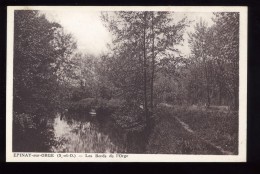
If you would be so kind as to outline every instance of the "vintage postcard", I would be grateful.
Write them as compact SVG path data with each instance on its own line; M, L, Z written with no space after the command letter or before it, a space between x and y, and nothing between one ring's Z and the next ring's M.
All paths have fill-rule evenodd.
M202 7L149 6L72 6L9 6L7 24L7 55L6 156L7 162L242 162L246 162L247 106L247 7L206 6Z

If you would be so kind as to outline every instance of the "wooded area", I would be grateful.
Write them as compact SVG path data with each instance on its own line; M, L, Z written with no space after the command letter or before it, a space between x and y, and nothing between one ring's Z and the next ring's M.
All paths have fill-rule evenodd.
M14 56L13 117L14 121L13 136L13 151L49 151L50 144L58 144L51 139L54 135L51 122L56 112L88 113L94 108L101 123L110 118L118 128L122 128L129 136L146 138L144 147L138 153L158 153L152 143L150 137L154 139L159 130L164 128L162 119L171 112L173 116L179 115L181 119L186 120L185 113L191 117L201 112L207 119L217 115L224 115L223 123L228 120L231 125L226 125L228 132L233 123L237 125L237 112L239 108L239 13L214 13L213 20L214 24L209 27L203 19L197 21L193 32L188 32L191 55L182 55L177 46L183 43L185 34L192 21L186 18L175 20L173 12L153 11L135 11L101 12L101 20L112 36L112 44L108 45L109 51L99 56L94 56L78 49L76 40L71 34L66 32L59 23L49 21L41 11L23 10L16 10L15 14L14 29ZM228 150L237 153L237 133L237 126L231 135L230 141L232 142ZM176 151L163 149L163 152L182 153L197 153L192 151ZM218 123L217 118L212 118L212 124ZM138 152L134 148L127 151ZM135 142L131 137L128 141ZM198 124L194 121L189 123L192 124ZM201 129L195 126L194 130ZM233 115L228 118L229 114Z

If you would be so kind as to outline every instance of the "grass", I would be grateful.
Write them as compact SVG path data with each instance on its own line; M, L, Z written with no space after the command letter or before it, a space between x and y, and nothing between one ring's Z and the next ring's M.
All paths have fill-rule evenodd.
M213 154L217 155L228 154L238 154L238 113L225 110L200 108L183 106L174 106L167 104L163 104L158 106L155 114L156 118L155 126L153 130L150 134L150 137L146 146L146 153L163 154ZM74 104L72 108L79 110L87 110L92 107L96 106L97 115L101 115L100 117L104 122L102 115L106 118L109 112L113 113L111 116L116 122L119 127L129 126L129 124L137 120L134 118L139 118L136 109L128 108L123 107L121 112L120 107L121 101L113 100L106 101L101 100L85 99Z
M174 109L174 107L160 107L157 112L157 116L159 120L154 129L151 135L147 148L148 153L175 154L224 154L214 146L220 146L223 150L231 152L233 154L238 154L238 118L237 113L233 112L228 113L224 112L200 110L191 110L183 108ZM187 124L194 133L189 132L179 123L175 117L179 118L181 120Z
M232 152L234 154L238 154L238 113L236 112L227 112L213 111L207 112L199 110L195 111L184 110L181 112L177 112L173 110L172 113L174 115L184 122L189 125L192 130L200 137L218 146L219 146L226 151Z

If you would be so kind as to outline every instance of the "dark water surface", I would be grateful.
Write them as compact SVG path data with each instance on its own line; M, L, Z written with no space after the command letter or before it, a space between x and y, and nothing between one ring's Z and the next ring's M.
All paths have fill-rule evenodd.
M112 123L108 121L108 122L101 124L95 116L73 116L69 115L63 116L59 113L58 113L55 118L53 122L53 127L55 146L54 145L51 147L51 151L56 152L81 153L123 153L127 151L125 147L122 133L114 128Z

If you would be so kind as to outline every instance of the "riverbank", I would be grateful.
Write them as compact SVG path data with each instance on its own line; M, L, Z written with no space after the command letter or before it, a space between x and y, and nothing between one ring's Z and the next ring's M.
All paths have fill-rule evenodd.
M97 118L100 123L107 125L107 122L113 123L108 126L101 126L107 130L104 132L111 132L110 137L117 143L120 136L120 142L119 144L123 146L127 153L149 153L154 154L158 153L167 154L200 154L231 155L238 154L238 113L233 111L201 108L197 108L193 106L175 106L168 104L159 104L155 110L154 117L154 125L153 129L147 132L133 128L129 130L124 126L129 127L130 123L134 120L136 114L130 110L125 113L119 110L111 115L107 112L109 107L102 106L101 108L103 112L97 113ZM120 132L121 135L113 136L116 132ZM116 127L117 131L112 131L109 129L115 129ZM96 109L101 111L99 108Z
M119 111L112 113L108 113L106 107L96 108L97 114L94 116L89 115L86 109L84 113L78 112L75 113L65 112L56 113L55 116L46 117L45 121L36 119L41 117L25 114L15 114L15 134L14 141L21 146L15 146L15 151L31 151L28 149L34 149L34 151L49 152L48 151L78 153L76 152L115 153L167 154L201 154L224 155L234 155L238 154L238 113L231 111L227 112L218 110L196 109L188 107L179 107L167 104L168 105L158 105L153 116L154 120L153 128L149 130L141 128L146 125L142 122L133 122L134 114L131 110L124 113ZM131 118L132 120L124 120L124 118ZM119 118L123 121L121 124ZM131 123L139 123L137 124L129 124ZM36 141L28 141L32 139Z
M166 106L158 109L157 113L158 121L150 137L149 142L147 145L147 153L166 154L201 154L230 155L238 153L238 117L237 113L233 112L228 113L216 111L214 112L209 112L200 110L176 109L173 107L166 107Z

